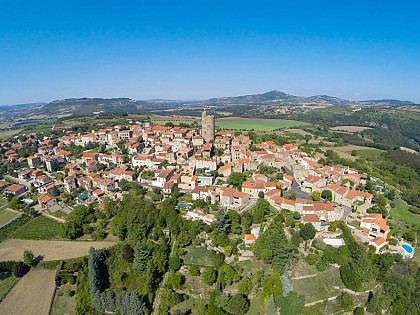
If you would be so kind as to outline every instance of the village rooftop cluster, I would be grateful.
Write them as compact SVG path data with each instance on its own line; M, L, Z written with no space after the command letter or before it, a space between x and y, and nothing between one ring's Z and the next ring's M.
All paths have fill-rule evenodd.
M318 232L318 236L333 245L342 244L328 238L328 225L337 220L347 221L350 216L360 222L360 229L349 226L358 240L375 247L378 254L388 243L389 226L380 214L368 214L367 210L372 206L372 194L353 188L366 183L367 176L352 168L338 165L325 166L317 162L325 155L317 153L312 157L291 143L280 146L271 141L259 143L256 150L249 149L253 144L248 136L230 131L215 132L213 116L208 116L204 111L202 119L203 129L155 125L150 122L135 122L110 128L97 129L87 133L78 133L67 131L53 143L49 136L40 141L30 137L17 143L2 143L8 161L27 162L27 167L16 171L16 177L5 176L5 181L0 181L0 189L7 195L15 196L27 204L35 204L35 210L53 217L56 209L71 213L71 208L57 197L63 192L73 196L79 205L96 201L103 210L105 197L115 200L122 198L124 192L121 188L122 182L132 182L150 189L159 189L163 197L168 197L176 190L191 194L193 200L203 199L226 209L232 209L241 212L251 208L259 198L265 198L276 210L284 209L299 213L302 223L311 223ZM187 219L202 220L209 225L214 221L213 215L196 209L190 210L188 204L182 204ZM245 173L248 177L239 188L229 185L226 180L234 173ZM17 151L36 144L38 148L36 153L26 158L19 157ZM312 197L313 192L330 191L330 198L314 201ZM262 166L276 168L276 172L272 176L259 173ZM245 236L244 243L251 244L258 236L258 230ZM70 147L81 146L83 150L79 156L72 154ZM26 197L30 191L37 193L37 202ZM59 180L52 174L63 174ZM288 197L292 190L296 198Z

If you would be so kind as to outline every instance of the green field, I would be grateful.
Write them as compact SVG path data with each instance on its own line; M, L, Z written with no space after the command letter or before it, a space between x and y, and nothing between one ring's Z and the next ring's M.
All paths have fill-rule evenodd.
M413 213L408 210L409 206L406 202L400 199L396 199L393 203L393 207L391 208L390 213L389 221L393 235L397 236L401 236L405 232L411 227L420 227L420 216Z
M7 222L18 215L18 213L13 211L11 211L7 209L3 208L4 209L0 209L0 225L5 223Z
M191 246L187 248L188 251L184 258L184 263L187 264L203 266L211 266L212 264L211 258L213 255L211 252L206 249L202 247Z
M304 122L291 120L277 119L241 118L228 118L224 119L216 119L216 125L218 128L229 129L253 130L258 131L272 131L277 129L297 127L305 126L310 124Z
M380 155L385 151L377 149L373 149L369 148L370 149L362 150L356 150L356 153L357 157L361 157L365 159L377 159L381 156Z
M21 239L42 240L57 239L61 238L60 236L60 232L62 224L58 222L43 216L40 216L28 222L14 231L9 235L9 238Z
M55 293L53 301L50 312L51 315L71 315L76 314L76 303L77 305L76 299L74 295L72 295L76 289L76 284L71 285L70 283L66 283L58 288Z
M3 300L6 295L10 292L14 285L18 282L19 278L16 277L12 275L4 279L1 279L0 282L0 302Z
M306 278L292 280L294 290L300 294L305 296L305 302L310 303L326 299L330 297L335 296L341 293L341 289L345 287L341 279L339 269L330 265L326 271L319 272L312 266L311 266L304 261L299 260L293 271L295 277L303 276L312 276Z
M6 198L0 197L0 208L4 206L8 203L8 200Z
M15 129L13 130L8 130L0 131L0 139L7 139L11 137L16 135L22 131L24 129Z

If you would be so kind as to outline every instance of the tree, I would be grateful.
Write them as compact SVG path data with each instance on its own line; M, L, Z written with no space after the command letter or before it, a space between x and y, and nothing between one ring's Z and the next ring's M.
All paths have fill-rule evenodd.
M140 240L138 240L134 249L133 270L138 271L136 272L141 272L146 270L150 255L150 251L149 250L144 243Z
M249 309L250 304L248 299L244 296L243 295L238 293L231 297L228 302L227 306L225 308L226 311L233 315L242 315L246 313Z
M293 254L293 246L290 241L286 238L283 227L282 223L278 222L273 222L267 230L261 234L254 244L252 248L255 255L258 259L262 260L267 263L271 263L274 271L282 273L286 265Z
M29 267L34 265L35 261L33 252L29 250L25 250L23 256L23 260L26 265L29 266Z
M232 254L232 247L233 246L229 245L225 247L224 250L224 254L226 257L230 257Z
M266 302L265 312L266 310L266 315L276 315L277 313L277 307L275 303L275 301L273 295L271 295L267 303Z
M227 183L235 187L240 190L241 190L242 186L242 184L247 178L247 174L245 173L232 172L229 177L227 181Z
M282 300L281 307L281 314L294 315L300 315L304 313L305 304L305 300L303 296L298 295L296 292L292 291Z
M321 193L321 197L325 200L330 201L332 201L332 192L329 190L323 190Z
M218 234L225 235L227 235L229 231L230 222L229 217L222 208L217 213L215 217L215 221L213 223L214 232Z
M260 191L258 194L259 199L264 199L264 195L265 196L263 191Z
M252 282L248 277L244 277L243 280L242 278L238 284L238 289L240 293L246 296L247 296L251 293L252 287Z
M206 267L205 270L202 275L203 281L204 283L208 285L212 285L216 281L217 277L217 273L215 269L211 267Z
M250 228L252 224L253 219L252 215L250 211L245 211L242 215L241 220L242 228L244 233L248 233L250 232Z
M219 284L223 287L230 285L239 281L240 280L240 276L232 266L224 264L224 265L219 268L218 272L218 276L217 280Z
M264 216L270 212L270 205L267 200L263 199L258 199L256 204L255 205L252 209L253 223L255 224L259 224L263 222L264 220Z
M338 301L343 309L345 310L343 311L349 312L349 311L353 310L353 299L352 295L347 292L342 292L338 297Z
M231 223L231 224L230 228L232 233L236 234L240 234L242 233L241 224L241 217L236 210L229 210L227 213L228 216Z
M315 192L312 192L312 199L315 201L319 201L321 197L321 193L317 191L313 191Z
M314 226L310 223L306 223L302 229L299 232L300 238L301 236L303 240L307 240L312 239L314 238L316 234L316 230Z
M199 276L200 274L200 267L196 265L193 265L189 267L188 271L191 276Z
M278 303L281 301L283 292L283 285L280 274L278 273L273 273L273 274L265 276L262 281L262 295L264 299L264 302L268 300L270 296L273 296L274 300Z
M353 312L354 315L364 315L365 313L364 309L361 307L359 306L355 308Z
M139 297L137 293L133 292L128 292L123 298L121 304L120 313L123 315L143 315L146 309L146 306L143 300Z

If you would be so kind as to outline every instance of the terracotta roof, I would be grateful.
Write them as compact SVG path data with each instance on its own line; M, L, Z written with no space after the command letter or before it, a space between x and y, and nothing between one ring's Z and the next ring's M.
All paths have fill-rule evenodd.
M318 215L314 214L308 214L303 216L303 222L320 222L320 219Z
M375 244L375 245L379 247L387 242L386 241L385 239L381 237L378 237L370 241L371 242Z
M252 240L256 240L256 236L253 234L245 234L245 240L252 241Z
M12 184L12 185L6 188L6 190L10 191L11 192L15 193L23 188L24 190L25 188L25 186L18 184Z

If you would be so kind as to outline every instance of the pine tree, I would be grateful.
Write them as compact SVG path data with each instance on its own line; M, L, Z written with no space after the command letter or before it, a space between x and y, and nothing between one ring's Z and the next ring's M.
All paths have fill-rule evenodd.
M143 300L134 292L128 292L123 298L121 302L120 313L123 315L143 315L145 311L145 304Z
M230 221L229 217L222 208L217 213L215 217L216 220L213 223L214 231L218 234L228 235L230 225Z
M149 250L143 242L139 240L136 244L134 248L133 271L134 270L140 272L144 271L147 269L147 265L150 255L151 254Z
M275 296L271 295L266 305L265 312L266 310L266 315L276 315L277 313L277 308L275 302L274 297Z

